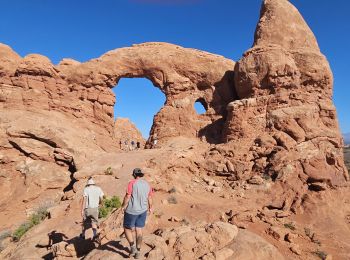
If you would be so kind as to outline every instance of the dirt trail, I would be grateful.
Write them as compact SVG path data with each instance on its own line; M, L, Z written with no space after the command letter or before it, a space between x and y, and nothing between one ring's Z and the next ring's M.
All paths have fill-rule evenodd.
M132 177L131 175L134 168L138 167L139 168L145 168L146 166L147 161L156 156L160 151L161 150L157 150L153 149L155 150L137 150L118 154L116 157L116 161L122 163L123 167L118 171L117 175L119 178L119 184L117 188L117 195L122 196L123 196L128 182Z
M149 150L137 150L126 152L103 154L97 157L89 163L84 165L80 171L82 173L79 175L89 175L94 177L96 184L100 186L105 192L107 196L117 195L121 198L124 196L126 187L128 182L133 178L132 173L133 169L137 167L144 169L147 163L147 161L156 156L162 151L154 148ZM111 181L111 178L104 172L110 167L112 171L112 175L115 177L116 181ZM86 177L80 180L79 188L77 188L78 192L82 189L86 181Z

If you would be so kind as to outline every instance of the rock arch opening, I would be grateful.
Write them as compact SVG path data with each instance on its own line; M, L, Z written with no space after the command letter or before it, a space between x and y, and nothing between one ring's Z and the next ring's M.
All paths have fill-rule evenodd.
M121 78L117 84L112 90L115 95L116 99L113 111L114 111L114 118L115 122L114 129L114 137L119 144L121 149L126 150L134 149L139 141L141 148L143 148L150 136L150 132L154 122L154 117L164 105L166 98L163 92L158 88L153 85L151 81L145 78Z
M206 101L202 98L200 98L196 100L194 104L194 107L197 113L197 114L201 115L205 113L208 109L208 105Z

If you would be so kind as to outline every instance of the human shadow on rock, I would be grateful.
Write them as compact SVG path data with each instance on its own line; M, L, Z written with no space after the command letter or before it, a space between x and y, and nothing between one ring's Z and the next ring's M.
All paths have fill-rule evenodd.
M67 237L64 234L60 233L55 233L53 238L52 241L58 241L50 246L52 248L54 245L63 241L67 243L69 245L73 245L77 257L80 258L85 256L94 249L96 248L96 244L95 246L96 241L89 239L84 240L78 237L74 237L74 238L68 240L64 240L63 237ZM54 257L52 252L50 252L42 257L42 259L49 260L54 259ZM35 247L42 247L44 246L38 245ZM50 240L50 235L49 238Z
M98 247L97 250L107 250L112 252L118 254L124 258L129 258L129 248L124 246L119 242L121 241L110 241Z

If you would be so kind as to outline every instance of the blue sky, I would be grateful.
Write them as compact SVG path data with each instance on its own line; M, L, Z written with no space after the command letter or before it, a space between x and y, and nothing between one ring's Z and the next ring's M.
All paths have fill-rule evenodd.
M259 15L261 0L248 0L242 1L224 0L63 0L1 0L0 31L0 42L7 44L22 56L32 53L39 53L49 57L56 65L62 58L69 57L82 62L97 57L109 50L147 41L163 41L204 50L222 55L235 60L240 59L242 53L252 45L254 31ZM350 96L349 76L350 44L350 24L348 17L350 10L350 1L338 0L331 1L323 0L314 1L290 0L301 12L315 34L322 51L330 62L335 78L334 98L342 131L350 132L349 102ZM116 115L130 117L147 137L155 113L159 110L164 102L164 96L145 79L124 79L114 90L117 94ZM141 94L141 102L134 102L137 95L135 91L137 85ZM143 104L138 108L134 103ZM151 111L149 116L143 111Z

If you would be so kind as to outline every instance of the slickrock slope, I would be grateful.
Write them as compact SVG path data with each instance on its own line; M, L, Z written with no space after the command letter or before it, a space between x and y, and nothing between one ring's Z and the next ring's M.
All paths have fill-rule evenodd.
M63 258L111 259L127 254L122 245L126 241L115 237L121 225L117 212L103 223L104 240L100 246L76 238L80 231L79 200L87 178L92 175L108 196L123 195L133 167L143 167L147 172L147 177L156 191L154 212L147 227L148 244L144 257L166 259L166 253L179 259L201 258L206 259L283 259L313 259L320 255L331 254L336 259L350 259L350 202L349 177L343 158L343 144L332 99L333 87L333 76L327 61L320 51L315 37L296 8L288 0L264 0L252 48L246 51L240 61L235 62L220 56L167 43L144 43L114 50L83 64L67 58L55 66L45 57L34 53L22 58L8 46L0 44L0 161L1 165L0 188L3 194L0 200L0 216L1 230L14 228L39 206L48 205L51 217L32 229L17 244L6 240L6 247L0 257L7 259L22 259L29 254L36 258L59 256ZM120 150L118 135L113 118L114 93L110 90L124 77L146 77L167 96L165 105L155 116L149 140L158 139L158 148L125 152ZM229 230L239 226L239 232L225 238L215 235L223 226ZM53 231L65 235L50 250L48 238ZM199 100L208 110L199 116L192 105Z

